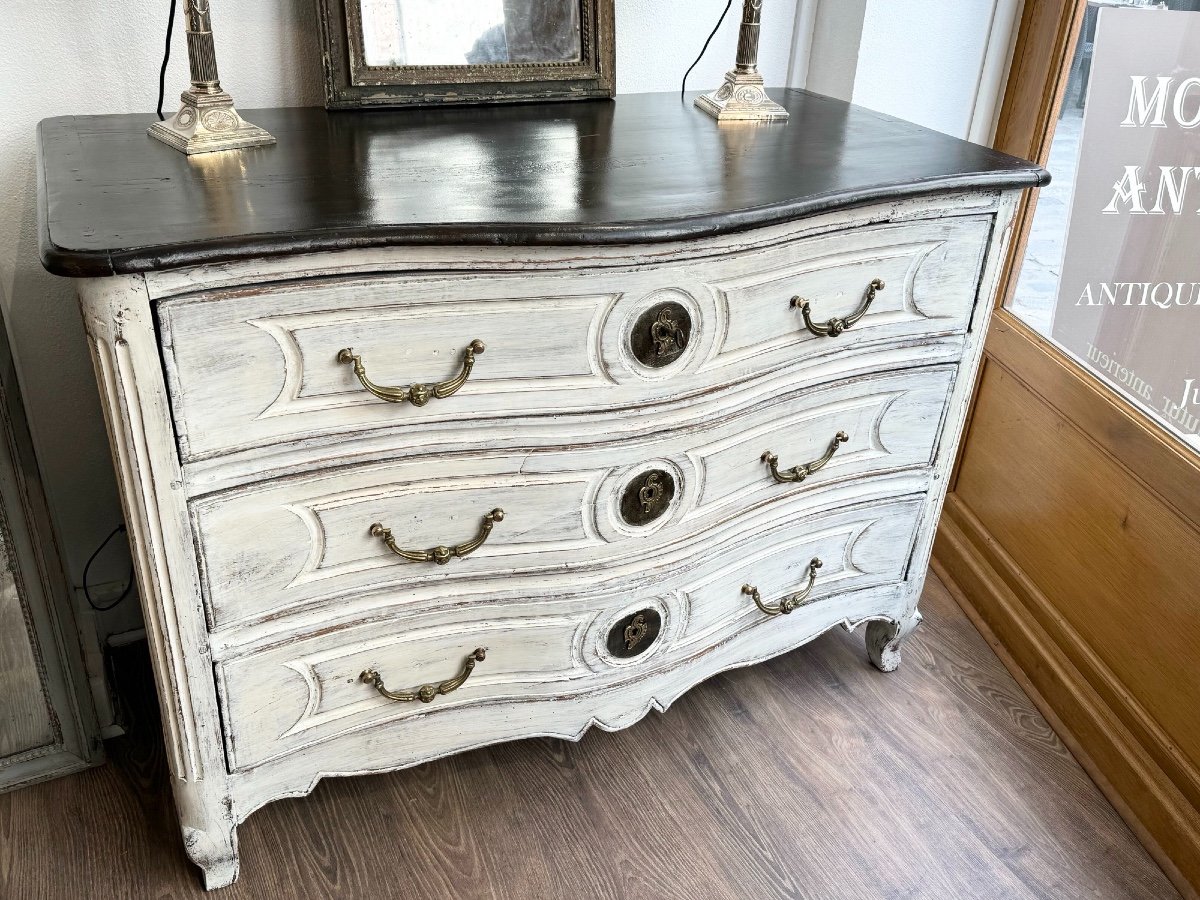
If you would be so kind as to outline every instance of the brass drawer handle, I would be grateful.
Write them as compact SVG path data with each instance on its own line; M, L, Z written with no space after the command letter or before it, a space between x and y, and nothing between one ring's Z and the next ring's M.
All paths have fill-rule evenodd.
M763 453L761 459L769 466L774 480L779 483L799 483L822 468L830 461L841 445L849 440L848 434L840 430L835 436L825 454L817 460L781 471L778 466L778 457L768 449Z
M798 296L793 297L791 301L792 308L800 308L807 329L816 336L836 337L854 325L866 314L878 291L884 290L886 284L880 279L876 278L871 281L867 289L863 300L858 309L844 318L834 317L823 323L814 323L810 315L810 304L808 300Z
M365 389L378 398L393 403L411 402L414 406L421 407L427 404L433 398L444 399L456 393L467 381L475 363L475 357L484 353L485 345L477 338L469 344L465 351L462 371L455 378L429 386L425 384L415 383L407 387L391 387L376 385L367 377L361 357L353 352L352 348L346 348L339 351L336 358L339 363L351 363L355 374Z
M748 584L742 586L742 593L751 597L761 611L770 616L790 613L796 609L807 604L810 595L814 587L817 571L823 564L819 558L813 558L809 564L809 574L807 586L799 592L785 597L773 606L764 603L757 588Z
M463 558L482 546L489 536L495 523L503 521L505 513L501 508L496 508L483 517L479 533L475 538L465 543L453 547L440 546L427 550L407 550L398 546L390 529L386 528L380 523L375 523L370 526L370 534L381 539L390 550L397 555L409 560L419 562L433 561L440 565L447 564L451 557Z
M467 658L461 672L455 677L437 684L426 684L412 691L391 691L384 686L381 676L373 669L366 669L360 675L360 682L373 685L379 694L392 701L405 702L419 701L427 704L440 695L446 695L456 690L464 684L473 671L477 662L485 661L486 648L476 648Z

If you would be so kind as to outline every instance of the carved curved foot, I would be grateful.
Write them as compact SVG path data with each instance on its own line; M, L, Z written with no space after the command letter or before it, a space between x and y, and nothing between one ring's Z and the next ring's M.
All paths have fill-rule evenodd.
M226 835L183 826L183 838L186 852L189 857L202 871L205 889L210 891L231 885L237 879L239 871L239 862L236 838L236 831L232 830Z
M910 616L898 622L889 620L868 622L866 630L866 648L870 661L883 672L892 672L898 668L901 659L900 644L920 624L922 617L919 611L914 610Z

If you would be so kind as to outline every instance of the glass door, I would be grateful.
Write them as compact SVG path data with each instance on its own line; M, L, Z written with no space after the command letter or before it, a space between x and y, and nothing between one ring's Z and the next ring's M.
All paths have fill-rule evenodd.
M1200 14L1200 0L1087 0L1047 164L1054 180L1038 198L1023 263L1008 309L1034 329L1052 340L1090 373L1183 442L1200 451Z

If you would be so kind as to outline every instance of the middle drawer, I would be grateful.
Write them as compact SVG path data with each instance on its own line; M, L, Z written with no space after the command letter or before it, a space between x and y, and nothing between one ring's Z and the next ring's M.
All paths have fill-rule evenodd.
M872 376L774 396L751 396L724 414L680 425L641 440L577 449L461 454L407 459L273 481L193 501L191 512L210 623L214 629L377 591L433 589L443 584L563 569L586 570L686 541L748 526L752 511L779 504L800 515L830 502L830 491L897 495L926 489L955 368L945 366ZM857 486L874 478L875 488Z

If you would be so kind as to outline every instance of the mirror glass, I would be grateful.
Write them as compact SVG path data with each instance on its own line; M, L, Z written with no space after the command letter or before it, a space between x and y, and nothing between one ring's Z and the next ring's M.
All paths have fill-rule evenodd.
M364 57L366 66L452 66L509 63L569 63L581 60L580 0L360 0Z

